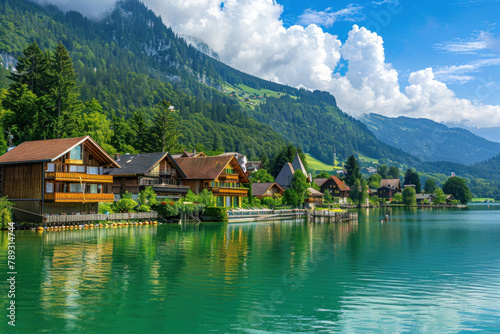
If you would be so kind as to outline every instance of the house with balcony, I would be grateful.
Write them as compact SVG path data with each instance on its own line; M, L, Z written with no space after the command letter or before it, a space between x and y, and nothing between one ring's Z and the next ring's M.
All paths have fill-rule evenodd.
M314 179L314 183L320 187L320 191L324 194L327 192L340 203L347 203L347 199L349 196L350 189L345 183L335 176L331 176L330 178L320 178Z
M248 193L248 189L241 185L250 182L234 155L226 155L224 156L210 156L188 157L176 159L177 164L187 177L183 180L183 184L188 185L195 194L199 194L204 189L211 191L216 198L216 205L220 207L240 207L243 199Z
M83 137L45 140L24 142L0 157L0 196L7 196L9 200L15 204L14 217L20 212L32 213L37 215L58 214L73 214L98 213L98 202L112 202L114 198L111 188L114 178L110 175L104 175L104 168L111 167L120 168L119 164L111 157L95 142L88 136Z
M133 198L137 199L140 191L151 185L159 200L160 199L178 199L186 195L190 187L182 184L182 180L186 177L170 153L166 152L158 152L156 153L145 153L130 155L119 155L115 156L116 162L120 164L121 168L105 168L104 174L113 176L112 192L115 194L115 198L118 200L121 194L127 192L131 193Z

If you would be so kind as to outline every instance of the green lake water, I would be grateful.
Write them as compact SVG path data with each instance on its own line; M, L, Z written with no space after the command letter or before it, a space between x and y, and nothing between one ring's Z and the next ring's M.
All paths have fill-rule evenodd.
M7 233L0 233L0 309L0 332L39 333L410 333L500 332L500 205L472 205L466 210L362 210L358 223L310 224L299 221L246 223L225 225L214 223L128 227L57 232L16 231L16 328L7 325ZM381 223L387 213L390 219Z

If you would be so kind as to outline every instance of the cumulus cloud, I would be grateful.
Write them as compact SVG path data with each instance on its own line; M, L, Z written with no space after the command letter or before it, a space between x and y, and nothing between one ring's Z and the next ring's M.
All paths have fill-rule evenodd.
M228 0L223 2L214 0L144 0L145 4L161 16L165 24L170 26L178 33L203 39L219 56L222 61L238 69L262 78L294 86L329 91L336 97L339 107L353 116L360 116L367 113L377 113L389 116L406 115L412 117L426 117L437 121L477 127L500 126L500 106L483 105L480 101L482 96L476 91L477 100L459 99L440 79L452 80L454 75L458 81L472 80L468 74L487 64L473 63L460 66L436 69L428 68L412 73L406 86L399 81L398 72L386 60L382 37L362 27L354 25L345 42L340 41L337 36L325 32L317 24L327 25L335 21L333 10L327 10L311 23L304 26L296 25L286 28L281 20L283 7L274 0ZM496 39L484 32L472 40L444 43L439 47L450 52L473 52L493 47ZM340 75L335 69L347 63L346 75ZM352 6L344 11L345 18L359 10ZM112 3L105 0L98 3L108 5ZM391 1L375 2L375 6ZM484 60L492 62L497 60Z

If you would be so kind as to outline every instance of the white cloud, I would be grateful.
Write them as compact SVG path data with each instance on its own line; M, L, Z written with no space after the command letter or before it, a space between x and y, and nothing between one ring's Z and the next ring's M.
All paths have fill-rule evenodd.
M333 11L331 7L326 9L323 11L316 11L311 9L307 9L304 13L299 16L298 24L306 26L311 24L315 24L321 26L327 27L331 27L335 22L340 21L353 21L359 18L360 13L363 8L362 6L357 6L350 4L345 8L337 11Z
M492 66L496 66L500 65L500 58L491 58L489 59L484 59L476 61L461 65L446 66L438 68L435 72L436 78L443 82L463 84L472 81L477 80L477 77L469 75L468 74L481 72L482 68Z
M488 31L481 31L477 37L472 37L465 39L456 39L452 41L448 41L441 43L435 45L435 48L442 51L451 53L468 54L473 54L477 53L481 51L490 50L498 50L500 47L500 40L496 39L492 33Z
M280 18L284 8L274 0L226 0L221 7L221 0L144 0L147 5L178 33L203 39L219 56L222 61L238 69L262 78L299 87L327 90L336 97L339 107L354 117L373 112L389 116L406 115L412 117L425 117L444 122L478 127L500 126L500 106L485 105L479 102L484 95L479 89L487 86L479 86L475 101L458 98L441 80L469 81L471 73L482 67L498 64L495 59L486 59L481 63L474 63L434 70L430 68L411 73L407 87L400 88L398 73L386 60L382 37L364 28L354 25L344 44L335 36L325 32L316 23L305 26L296 25L285 28ZM444 43L439 48L452 52L472 52L494 48L496 41L490 33L485 32L470 40ZM336 67L344 63L341 58L348 63L344 77L335 72ZM493 94L489 86L486 94ZM384 1L371 3L379 6ZM104 1L105 7L112 3ZM331 21L319 20L323 24ZM334 13L331 9L324 13Z

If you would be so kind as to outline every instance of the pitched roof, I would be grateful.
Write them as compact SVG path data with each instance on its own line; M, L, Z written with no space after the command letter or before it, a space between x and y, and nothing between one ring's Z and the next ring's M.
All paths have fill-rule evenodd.
M143 175L147 173L157 165L161 160L165 159L179 172L180 176L185 177L184 173L181 169L176 162L168 152L157 152L155 153L145 153L129 155L121 155L117 161L121 164L122 169L109 168L105 169L105 174L111 175L115 175L136 174Z
M294 170L301 170L306 177L308 177L307 171L306 170L302 162L298 153L296 153L296 155L293 161L292 160L292 165Z
M277 183L273 182L269 183L253 183L252 186L252 196L263 196L268 190L274 186L276 186L279 190L283 191L283 190Z
M312 181L317 185L321 187L328 179L329 178L317 178Z
M350 189L351 188L347 186L344 181L341 181L338 177L334 176L331 176L330 179L332 179L336 184L341 191L349 191Z
M83 143L86 150L91 151L95 158L102 162L120 168L120 165L110 156L89 136L82 136L84 137L29 141L23 143L1 156L0 157L0 164L28 163L41 162L48 162L55 161L75 147Z
M289 188L291 184L294 172L294 169L291 163L285 163L282 168L280 172L276 178L275 181L280 187L285 188Z
M307 188L307 191L308 189L310 195L313 197L323 197L324 195L324 194L318 191L313 188Z
M224 170L224 169L232 159L237 166L238 172L240 176L240 182L249 183L248 178L247 178L238 162L234 156L197 156L199 157L182 158L175 160L185 174L187 179L198 179L215 180Z
M382 179L380 182L380 187L384 187L384 186L389 188L392 187L398 188L402 186L401 185L400 179Z

